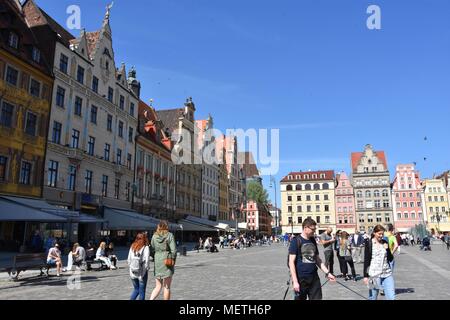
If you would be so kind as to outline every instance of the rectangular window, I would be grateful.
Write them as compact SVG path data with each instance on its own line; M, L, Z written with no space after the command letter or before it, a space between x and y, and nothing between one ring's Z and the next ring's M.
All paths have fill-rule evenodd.
M88 153L90 156L94 156L95 146L95 138L91 136L89 136L88 149Z
M80 148L79 147L79 143L80 131L73 129L72 132L72 141L71 148L76 149Z
M119 121L118 130L118 136L121 138L123 138L123 122L121 121Z
M36 135L37 121L37 116L34 114L30 112L27 112L27 115L25 127L25 133L29 135L34 136Z
M91 123L96 124L97 124L97 118L98 108L96 106L92 105L91 110Z
M114 189L115 189L114 193L114 197L115 199L119 199L120 189L120 179L115 179L115 185Z
M132 127L129 127L129 142L132 143L134 142L134 131Z
M311 196L309 195L306 196L306 201L311 201Z
M130 171L132 168L132 156L133 155L129 154L127 156L127 166Z
M316 212L320 212L321 210L320 209L320 205L316 205Z
M124 110L125 104L125 100L124 96L120 95L119 102L119 106L121 110Z
M316 201L320 201L320 195L315 195L315 199Z
M301 196L297 196L297 201L302 201L302 200Z
M110 144L105 144L104 155L104 159L105 161L109 161L110 159L110 146L111 148Z
M307 206L307 212L312 212L312 206Z
M329 200L329 195L327 194L325 195L324 196L324 200L327 201Z
M381 214L376 214L376 221L377 223L382 222L382 218Z
M301 214L302 210L302 206L297 206L297 212L300 212Z
M84 77L85 69L83 67L79 66L78 65L77 76L77 81L82 84L84 84Z
M134 103L130 103L130 114L133 118L134 117L135 111L135 105Z
M108 113L107 120L107 131L112 132L112 119L113 119L112 115L109 115Z
M40 96L41 86L40 82L37 81L33 79L31 79L30 84L30 94L34 96L35 97L39 98Z
M108 176L104 175L103 175L102 180L102 195L103 197L107 197L108 193Z
M76 176L77 170L75 166L71 165L69 167L68 187L68 190L73 191L75 191L76 183Z
M390 207L390 203L389 200L383 200L383 208L389 208Z
M20 179L20 184L26 185L30 185L31 179L31 174L32 164L29 162L23 161L21 166Z
M321 217L320 216L316 216L316 221L319 225L321 223L320 220L321 222Z
M297 220L298 218L298 224L302 224L303 220L302 222L302 217L298 217Z
M53 128L52 138L52 142L56 144L60 144L61 143L61 139L62 125L61 123L54 121Z
M6 102L3 102L1 112L0 124L3 126L11 128L12 127L13 115L14 106Z
M120 165L121 165L122 155L122 151L121 149L117 149L117 164Z
M288 206L288 212L291 213L292 213L292 206Z
M375 208L381 208L381 200L375 200Z
M358 201L357 204L358 209L363 209L364 207L364 202L362 201Z
M74 114L81 117L82 115L82 107L83 101L81 97L76 96L75 101L75 105Z
M59 86L57 87L56 98L56 105L59 107L64 108L65 106L65 89Z
M368 214L367 216L368 218L367 222L370 223L374 222L373 221L373 215L372 214Z
M18 78L18 70L15 69L9 66L7 68L6 78L6 82L14 86L17 86Z
M61 54L60 57L60 71L64 73L65 74L67 74L68 70L68 57L63 54Z
M48 172L48 187L55 188L57 187L58 171L59 163L55 161L51 160L49 163Z
M98 93L99 83L99 79L97 77L93 76L92 84L92 88L93 92Z
M113 88L109 87L108 90L108 101L112 103L113 103L114 92Z
M40 60L41 54L39 49L35 47L33 47L32 52L32 57L33 61L37 62L35 63L40 63Z
M292 200L292 196L288 196L288 200L286 201L291 202Z
M93 172L89 170L86 171L85 182L85 193L90 194L92 193L92 186Z
M413 208L414 208L414 202L410 202L410 207Z
M390 222L390 214L386 213L385 216L385 222Z
M17 34L13 32L10 32L9 34L8 41L8 45L13 48L18 49L19 38Z
M0 181L5 181L6 179L6 174L7 168L8 158L4 156L0 156Z
M359 215L359 222L361 223L365 223L365 219L364 215Z
M323 211L327 212L331 211L329 209L329 205L325 205L325 210ZM346 209L346 208L345 207L345 209Z

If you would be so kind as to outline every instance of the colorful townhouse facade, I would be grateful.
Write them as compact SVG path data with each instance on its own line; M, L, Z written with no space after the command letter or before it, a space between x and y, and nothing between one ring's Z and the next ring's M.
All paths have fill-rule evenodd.
M450 232L449 206L449 202L447 190L444 180L435 178L437 179L427 179L423 182L425 205L426 211L426 215L428 219L428 228L432 233L436 234L440 232Z
M357 230L357 226L355 202L354 191L349 178L345 172L342 172L336 175L336 188L335 192L336 196L335 202L336 208L336 229L348 232L349 234L353 234Z

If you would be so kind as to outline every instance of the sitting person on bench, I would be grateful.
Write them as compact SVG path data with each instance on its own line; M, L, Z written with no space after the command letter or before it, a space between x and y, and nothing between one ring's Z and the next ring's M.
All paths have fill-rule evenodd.
M56 266L57 270L57 276L60 277L61 275L62 262L61 257L61 253L59 249L59 245L60 244L56 243L53 248L50 249L48 253L47 260L47 264L51 266Z
M116 267L112 266L111 260L106 256L106 244L105 242L101 242L99 247L97 250L96 255L96 259L99 260L103 261L110 270L114 270L117 269Z
M67 267L62 271L72 271L74 265L76 265L79 269L85 260L86 256L86 252L84 248L82 247L77 243L75 243L71 252L69 253L68 258L68 263Z
M118 259L114 252L114 244L112 242L107 246L106 251L106 255L110 260L114 266L115 267L117 267L117 263Z

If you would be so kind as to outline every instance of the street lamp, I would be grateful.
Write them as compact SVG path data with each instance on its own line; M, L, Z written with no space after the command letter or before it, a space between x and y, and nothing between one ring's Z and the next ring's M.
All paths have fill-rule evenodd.
M276 183L275 179L271 174L270 179L270 188L274 188L275 200L276 223L276 232L278 236L278 234L280 227L280 218L277 206L277 198Z

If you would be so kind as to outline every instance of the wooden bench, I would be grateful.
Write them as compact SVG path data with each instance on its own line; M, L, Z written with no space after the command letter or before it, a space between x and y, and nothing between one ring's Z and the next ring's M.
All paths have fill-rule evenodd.
M98 259L97 260L95 256L91 257L86 257L85 263L88 271L92 270L96 271L100 271L108 269L108 268L104 261ZM93 265L98 265L96 268L92 268Z
M22 254L16 255L13 259L12 267L6 269L9 275L13 280L17 280L20 273L29 270L40 270L40 276L44 275L43 269L46 269L46 276L49 277L49 270L54 266L47 264L47 253L37 253L35 254Z

